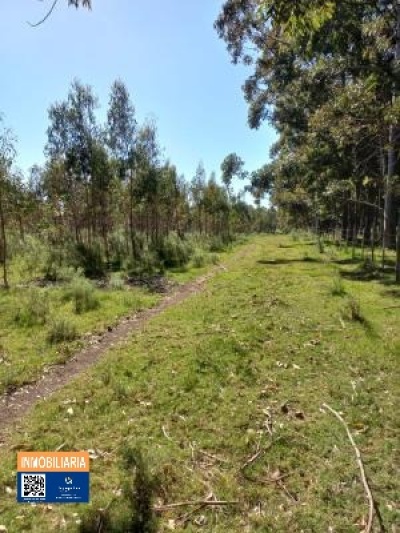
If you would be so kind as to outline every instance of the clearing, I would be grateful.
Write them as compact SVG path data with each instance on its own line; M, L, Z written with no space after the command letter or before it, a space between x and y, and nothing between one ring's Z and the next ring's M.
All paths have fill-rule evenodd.
M365 529L368 507L354 453L343 426L321 404L326 403L342 413L360 449L378 513L373 525L375 531L396 531L399 521L400 490L397 448L399 421L399 361L400 349L399 304L400 290L385 276L365 276L360 262L352 260L346 251L327 246L320 254L314 243L279 235L256 237L225 261L226 268L205 283L204 290L153 317L125 343L110 348L105 358L47 400L38 403L1 447L0 488L3 494L0 504L0 522L9 532L88 531L127 531L127 524L138 524L138 508L150 523L152 505L159 531L268 532L359 532ZM91 504L87 506L27 506L15 504L16 450L91 450ZM136 496L130 500L132 471L126 457L145 459L146 468L136 461ZM192 506L173 506L187 501L198 503Z

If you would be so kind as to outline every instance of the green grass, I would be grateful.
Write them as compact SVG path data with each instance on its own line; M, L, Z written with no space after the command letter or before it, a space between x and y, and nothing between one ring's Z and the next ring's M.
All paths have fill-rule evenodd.
M155 304L160 297L138 288L122 290L95 289L94 294L98 303L94 309L77 314L75 301L66 297L69 293L69 286L65 285L46 288L30 288L27 294L27 288L13 288L8 291L0 290L0 308L1 312L0 335L0 356L2 360L0 367L0 392L18 386L35 379L45 367L65 360L82 345L82 341L65 342L61 344L49 342L52 327L62 319L68 321L75 327L78 337L102 331L123 316ZM32 320L37 316L28 309L31 301L48 301L49 310L44 321Z
M131 448L142 450L156 505L206 498L211 492L219 500L235 500L239 504L220 508L177 509L161 515L158 530L225 532L319 532L328 531L358 533L368 510L353 451L343 428L331 414L320 409L324 401L343 414L363 455L365 466L386 530L392 531L398 521L399 478L396 472L399 419L398 403L400 339L398 302L400 291L387 277L365 281L355 275L359 266L338 251L333 258L327 243L321 255L313 244L280 236L254 238L246 247L224 259L227 270L216 275L201 293L153 319L140 334L133 336L129 342L110 351L108 357L49 400L38 405L0 451L1 523L12 531L79 531L79 521L90 511L107 507L113 524L129 516L128 496L124 488L130 481L124 458ZM15 504L15 470L17 449L54 450L63 443L64 449L96 450L91 466L91 502L90 506L27 506ZM358 301L364 321L352 320L342 314L347 297ZM332 296L332 281L339 267L346 298ZM260 447L267 451L243 471L242 467ZM284 475L282 482L273 481Z

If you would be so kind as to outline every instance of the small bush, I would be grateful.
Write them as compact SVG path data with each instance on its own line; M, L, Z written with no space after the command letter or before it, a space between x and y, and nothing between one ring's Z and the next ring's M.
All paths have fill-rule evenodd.
M80 314L98 308L100 303L93 285L90 281L77 275L71 282L66 292L65 299L73 301L75 313Z
M193 263L193 266L196 268L200 268L204 267L206 263L206 259L204 253L200 252L202 251L197 251L194 255L192 259Z
M175 234L171 234L160 241L155 245L155 252L157 253L158 257L165 267L169 268L180 267L188 263L193 252L193 249L189 242L181 239Z
M317 247L320 254L324 253L325 249L325 245L323 239L320 237L318 237L317 243Z
M51 324L48 334L48 340L51 344L55 344L60 343L66 341L71 341L76 339L78 335L77 328L75 324L69 320L65 318L61 318L53 321Z
M49 313L49 302L47 294L41 292L37 290L31 290L23 300L13 319L20 325L26 327L31 327L37 325L44 325L47 321Z
M112 274L109 281L109 285L110 289L115 290L124 290L125 286L125 281L121 273L114 273L116 274Z
M331 294L334 296L341 296L345 295L346 291L344 287L343 282L339 274L336 274L334 278L333 279L331 290Z
M212 252L222 252L226 250L226 245L222 238L219 236L215 236L211 238L209 246L209 251Z
M352 297L348 301L343 311L343 316L347 319L352 321L361 322L361 323L365 322L365 318L363 315L359 301Z
M99 243L95 243L90 246L83 243L78 243L75 247L75 266L82 268L86 277L91 278L99 278L104 276L106 270L106 266L103 257L101 247Z
M211 254L210 255L210 262L214 265L216 265L220 263L220 258L217 254L213 253Z
M146 248L142 251L140 259L133 260L131 259L124 262L123 268L128 274L133 276L150 275L160 272L163 272L163 266L160 262L155 252Z

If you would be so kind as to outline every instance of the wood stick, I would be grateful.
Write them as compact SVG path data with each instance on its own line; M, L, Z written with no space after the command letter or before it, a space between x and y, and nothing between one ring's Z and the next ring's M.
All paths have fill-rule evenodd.
M153 507L155 512L162 512L177 508L188 506L198 506L202 507L207 506L218 506L235 505L239 505L239 501L230 501L208 500L198 500L196 501L191 501L179 502L165 505L157 507Z
M327 409L339 420L346 430L349 439L354 449L356 457L357 462L360 470L361 476L362 481L369 504L369 511L368 522L364 533L370 533L372 529L375 507L375 503L373 498L372 493L367 480L364 466L359 449L356 444L353 437L347 424L341 415L327 404L323 403L322 407Z

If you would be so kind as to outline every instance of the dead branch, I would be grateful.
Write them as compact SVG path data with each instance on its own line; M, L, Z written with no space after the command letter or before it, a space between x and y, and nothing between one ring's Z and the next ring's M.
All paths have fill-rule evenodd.
M327 409L339 420L346 430L349 439L354 449L356 457L357 462L360 470L361 476L362 481L369 504L369 511L368 522L364 533L370 533L372 529L375 507L375 502L373 498L372 493L367 480L364 466L359 449L356 444L353 437L347 424L341 415L327 404L325 403L321 406Z
M248 467L252 465L258 458L271 449L275 443L276 443L280 440L280 436L278 438L272 441L267 447L258 449L256 453L247 460L240 468L242 472Z
M30 26L34 28L37 27L45 22L52 14L54 10L57 5L59 0L54 0L54 1L51 7L43 19L42 19L38 22L33 24L29 22L28 23Z
M159 506L154 507L154 512L163 512L171 510L177 508L189 506L197 506L201 507L210 506L220 506L235 505L239 505L239 501L230 501L208 500L198 500L196 501L190 501L180 502Z
M200 449L197 451L202 455L209 458L222 463L228 464L231 462L226 459L215 455Z

